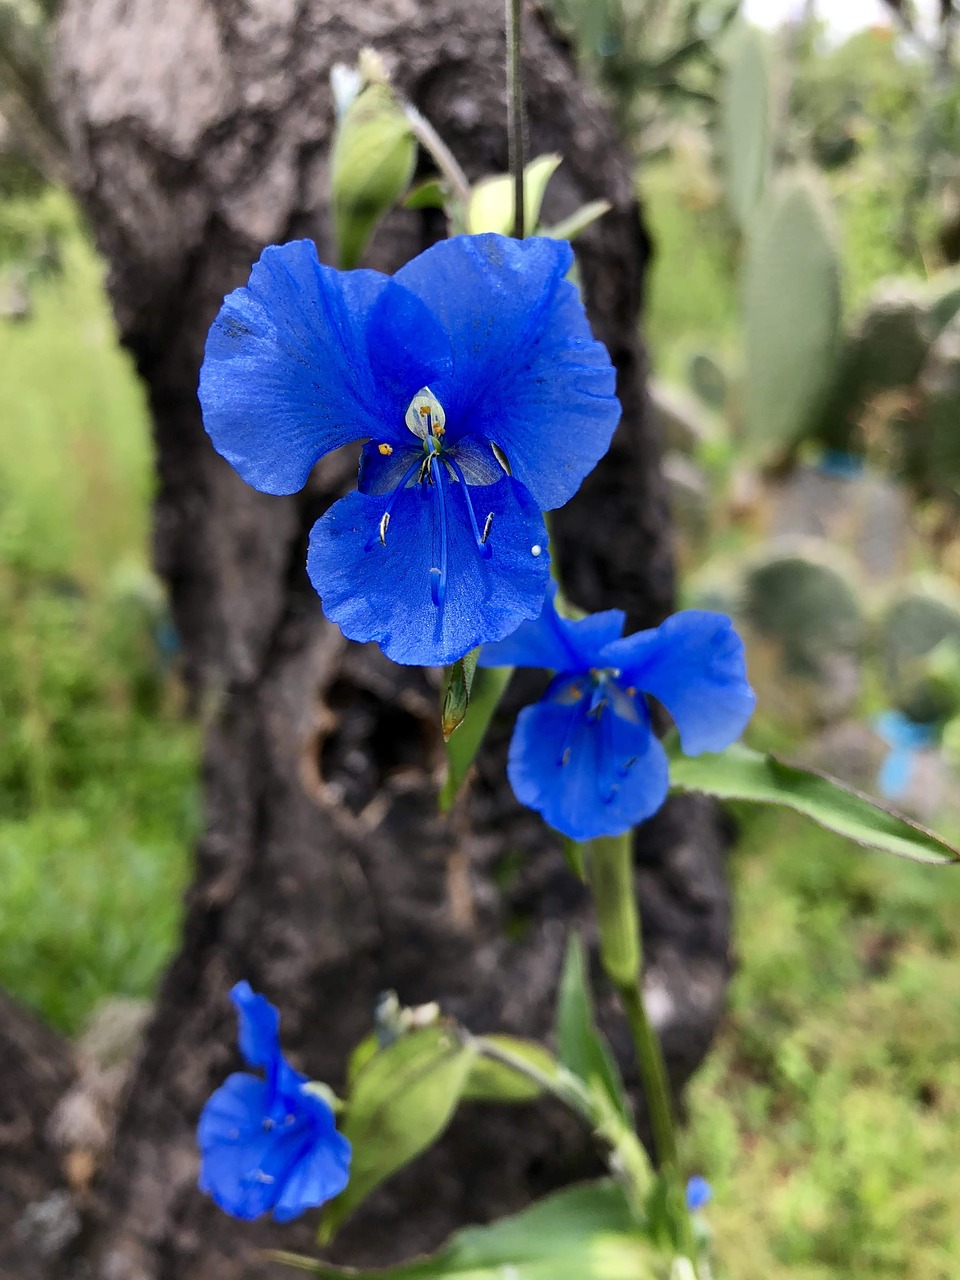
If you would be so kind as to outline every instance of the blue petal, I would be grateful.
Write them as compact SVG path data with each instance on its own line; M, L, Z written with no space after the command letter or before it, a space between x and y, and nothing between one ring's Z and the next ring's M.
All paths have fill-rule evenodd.
M272 1068L281 1055L279 1044L279 1011L264 996L254 993L248 981L241 981L233 987L230 994L236 1009L238 1020L238 1035L240 1051L249 1065L268 1069Z
M560 672L585 671L598 666L602 649L621 635L626 615L620 610L602 611L575 622L562 617L556 612L555 601L558 587L551 581L544 606L538 618L524 623L511 635L502 641L485 645L479 657L479 666L537 667Z
M937 726L933 723L916 722L897 710L888 710L879 714L874 721L875 729L888 745L894 748L918 749L933 746L937 736Z
M233 1074L211 1097L202 1112L198 1128L198 1143L201 1150L200 1189L211 1196L221 1209L235 1217L251 1220L271 1209L279 1193L275 1175L263 1171L274 1143L276 1130L264 1128L263 1120L268 1117L273 1094L266 1082L246 1073Z
M228 295L208 335L198 391L205 425L215 447L249 484L261 491L278 495L301 489L318 459L337 446L368 436L404 439L403 411L380 389L368 355L366 324L390 281L375 271L338 272L319 263L313 242L304 240L266 248L253 268L248 285ZM384 374L390 384L395 370L392 362ZM382 319L385 325L391 311L389 305Z
M367 443L362 447L358 483L358 487L362 492L370 494L383 494L392 492L401 481L405 473L415 461L422 461L424 457L422 446L418 442L405 447L391 446L390 454L382 454L377 443Z
M452 355L447 334L430 310L416 295L392 280L388 280L371 310L366 329L366 345L371 369L392 420L402 426L405 413L413 397L424 387L447 384L452 372Z
M518 241L493 234L455 237L439 243L400 269L395 280L419 295L441 321L450 337L454 361L451 379L431 387L444 406L451 440L466 435L495 441L510 461L512 475L529 489L542 510L561 506L571 497L608 448L621 411L615 395L616 375L604 345L594 340L577 290L564 278L574 259L567 242L533 237Z
M518 717L509 751L508 776L518 800L541 814L547 823L568 837L579 841L621 834L657 811L667 796L669 767L662 746L652 733L645 709L637 702L635 720L627 720L607 706L598 718L589 715L589 696L572 703L548 698L523 710Z
M350 640L377 642L389 658L399 663L428 666L449 664L485 641L503 637L540 608L549 573L546 531L541 514L525 490L506 475L497 484L469 490L481 529L492 512L488 558L480 554L469 519L462 484L445 483L448 579L442 605L433 604L431 580L440 563L440 509L433 486L421 484L399 490L393 498L389 526L382 546L377 535L386 504L385 496L351 492L315 524L310 539L307 570L328 615Z
M332 1127L328 1131L316 1133L311 1144L302 1154L285 1179L280 1195L273 1209L273 1216L277 1221L286 1222L298 1216L307 1209L324 1203L340 1193L348 1184L350 1173L351 1147L347 1139Z
M895 801L902 800L909 790L917 760L917 751L913 748L895 747L887 756L881 766L877 780L878 789L884 798Z
M632 684L658 699L668 710L678 728L683 752L689 755L722 750L741 735L753 711L756 699L747 681L743 645L728 616L711 612L690 610L671 615L658 629L636 633L606 646L602 663L622 669L624 684Z
M686 1188L686 1201L688 1210L692 1212L700 1210L708 1203L712 1196L712 1190L706 1179L699 1175L694 1175L688 1180Z

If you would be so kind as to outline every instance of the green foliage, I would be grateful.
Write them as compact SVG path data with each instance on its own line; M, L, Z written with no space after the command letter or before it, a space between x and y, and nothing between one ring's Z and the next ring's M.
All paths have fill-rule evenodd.
M960 863L960 850L946 839L836 780L818 772L789 765L773 756L736 743L721 753L687 757L673 744L671 750L671 790L682 792L700 791L723 800L743 801L795 810L827 829L842 835L854 843L920 862L941 866Z
M640 942L633 869L633 832L617 837L602 837L591 840L587 846L586 859L599 931L601 958L606 973L619 986L629 986L638 979L640 970Z
M744 1280L825 1280L836 1275L862 1280L954 1280L960 1255L960 1223L955 1208L960 1191L956 1152L960 1137L960 1032L955 1012L960 996L960 878L894 858L850 857L845 842L798 819L738 806L741 839L733 861L738 963L725 1028L688 1093L686 1165L707 1175L715 1192L708 1212L723 1276Z
M381 219L404 195L412 179L416 158L416 146L409 122L392 89L387 84L371 83L355 97L338 123L330 161L334 228L340 267L347 269L357 266L369 241Z
M191 843L199 827L196 798L197 731L182 721L166 669L169 623L158 586L146 569L148 501L152 485L151 453L143 397L127 359L119 352L95 262L63 197L48 195L39 208L63 229L64 276L34 285L34 318L18 325L0 322L0 672L0 982L68 1032L77 1029L98 999L108 993L149 994L177 936Z
M768 186L773 150L772 87L767 36L756 27L743 22L736 32L728 51L720 99L723 167L728 204L741 231L746 234Z
M451 1121L476 1059L476 1048L452 1027L442 1023L409 1032L368 1059L352 1081L341 1128L353 1148L350 1183L324 1212L320 1239L329 1241L345 1217L355 1209L379 1184L433 1144Z
M753 219L747 240L744 276L744 334L746 369L744 431L751 448L768 456L792 444L810 423L829 385L834 370L840 333L840 267L832 220L824 192L812 173L792 173L777 180Z
M468 1228L456 1234L442 1251L436 1256L386 1270L361 1272L335 1267L291 1254L273 1255L279 1260L326 1280L432 1280L455 1275L465 1280L601 1280L653 1280L659 1273L648 1245L640 1235L624 1193L615 1182L605 1181L572 1187L550 1196L520 1213L486 1226Z

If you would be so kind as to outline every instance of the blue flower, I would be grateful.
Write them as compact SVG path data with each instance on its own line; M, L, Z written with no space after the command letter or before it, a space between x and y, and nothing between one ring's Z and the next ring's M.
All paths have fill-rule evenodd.
M877 716L874 721L876 731L890 749L879 770L877 784L880 794L889 800L900 801L907 795L914 775L920 751L936 746L937 736L937 724L914 721L899 711L889 710Z
M247 1073L234 1073L210 1098L201 1115L197 1134L202 1157L199 1184L227 1214L251 1221L271 1210L276 1221L287 1221L341 1193L349 1180L350 1144L336 1129L334 1114L328 1103L309 1087L309 1081L288 1063L279 1048L279 1011L263 997L253 992L248 982L240 982L230 992L238 1013L240 1050L249 1066L263 1068L265 1078Z
M320 264L310 240L266 248L246 285L227 296L207 340L199 390L205 425L215 447L249 484L268 494L290 494L302 488L318 459L339 446L365 438L357 490L337 503L313 526L307 570L327 613L349 639L377 642L394 661L416 665L447 665L484 641L500 639L540 611L548 576L547 536L541 513L565 503L606 451L620 415L613 368L604 347L593 339L578 293L564 278L574 259L565 241L460 236L437 244L389 277L370 270L340 272Z
M722 750L741 734L756 702L746 678L743 645L727 616L703 611L682 611L669 618L658 628L620 638L626 615L617 609L570 622L556 613L553 588L539 619L522 625L509 639L483 647L479 664L551 668L556 673L542 700L520 712L509 750L508 775L518 800L539 812L550 825L575 841L620 834L655 813L666 798L669 781L667 755L653 732L646 695L654 696L673 716L685 754Z
M706 1206L712 1196L712 1190L707 1180L699 1175L694 1175L688 1180L686 1188L686 1202L689 1212L695 1212Z

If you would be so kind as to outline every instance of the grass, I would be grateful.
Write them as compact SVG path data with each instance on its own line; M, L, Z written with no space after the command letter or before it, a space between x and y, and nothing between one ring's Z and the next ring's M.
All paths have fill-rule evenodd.
M31 319L0 325L0 633L0 982L68 1032L76 1029L99 998L108 993L148 994L176 940L190 844L196 828L197 733L179 716L169 666L171 634L160 589L146 566L152 463L144 398L127 358L119 351L96 260L66 199L56 194L5 209L4 226L60 228L64 274L35 284ZM17 251L30 250L25 233L14 239Z

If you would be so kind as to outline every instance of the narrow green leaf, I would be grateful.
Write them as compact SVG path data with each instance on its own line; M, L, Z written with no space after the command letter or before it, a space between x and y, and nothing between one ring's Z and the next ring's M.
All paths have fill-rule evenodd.
M541 1087L527 1075L512 1069L506 1064L479 1054L474 1062L462 1094L463 1101L526 1102L535 1100L542 1092ZM552 1054L543 1046L535 1041L504 1035L489 1035L485 1040L528 1062L545 1075L554 1076L558 1064Z
M596 1081L601 1085L614 1107L625 1119L629 1119L629 1108L620 1072L606 1039L596 1026L592 998L588 981L585 951L579 936L571 932L568 944L558 995L556 1018L556 1037L559 1060L575 1075L589 1085Z
M588 203L564 219L552 226L539 228L540 234L551 238L562 239L571 241L591 224L609 211L612 206L608 201L600 199Z
M469 709L457 733L446 742L448 775L440 796L440 811L447 811L453 803L482 742L496 708L513 672L513 667L498 668L481 668L476 671L471 689Z
M611 1179L571 1187L540 1201L520 1213L485 1226L469 1228L457 1233L438 1255L384 1270L361 1271L333 1266L290 1253L272 1253L273 1259L317 1276L322 1280L437 1280L441 1277L458 1277L462 1280L653 1280L657 1260L643 1236L621 1187Z
M474 649L456 662L445 668L442 700L441 723L444 740L448 741L453 733L462 723L469 708L472 685L477 666L479 649Z
M960 851L946 840L911 819L825 774L785 763L772 755L756 752L738 743L719 754L686 757L680 754L675 739L670 743L671 767L671 788L676 791L699 791L727 800L738 800L785 807L809 817L822 826L860 844L924 863L944 865L960 863Z
M443 208L447 202L448 197L440 180L436 178L431 178L414 186L407 194L402 201L403 207L410 209Z
M320 1241L328 1242L344 1218L380 1183L431 1145L445 1129L455 1110L475 1059L475 1049L448 1026L440 1023L405 1035L370 1058L355 1076L341 1130L353 1146L351 1178L347 1188L326 1209L321 1228Z

